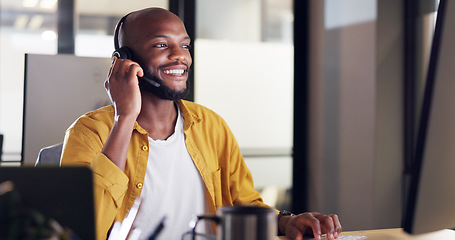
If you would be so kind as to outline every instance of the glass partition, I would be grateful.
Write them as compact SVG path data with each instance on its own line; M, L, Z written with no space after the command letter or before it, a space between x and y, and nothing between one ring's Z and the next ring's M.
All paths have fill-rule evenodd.
M256 188L264 191L263 196L268 204L275 206L283 203L274 193L288 190L292 184L292 164L291 151L292 147L293 105L293 34L292 29L293 13L291 0L197 0L196 5L196 38L194 42L195 101L212 109L224 118L236 137L247 164L252 172Z
M24 57L26 53L37 54L57 54L58 50L57 45L58 31L57 27L58 17L58 0L0 0L0 134L4 134L2 165L19 165L21 160L23 103L24 79ZM98 0L94 1L86 0L74 0L75 18L75 54L79 56L100 57L110 57L114 49L113 42L113 33L114 27L120 17L129 12L142 8L154 6L168 8L168 0L160 0L152 1L146 0L124 1Z
M24 53L57 54L57 0L24 0L20 1L16 0L0 0L0 131L4 136L2 161L6 161L1 165L17 165L20 160L22 129L23 92L24 78Z

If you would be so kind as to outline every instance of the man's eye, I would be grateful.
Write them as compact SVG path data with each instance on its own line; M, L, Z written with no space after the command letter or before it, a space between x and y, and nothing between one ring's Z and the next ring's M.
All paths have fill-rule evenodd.
M160 48L168 46L167 45L163 43L161 44L156 44L154 47Z
M189 44L187 45L183 45L182 48L186 49L190 49L191 47L191 45Z

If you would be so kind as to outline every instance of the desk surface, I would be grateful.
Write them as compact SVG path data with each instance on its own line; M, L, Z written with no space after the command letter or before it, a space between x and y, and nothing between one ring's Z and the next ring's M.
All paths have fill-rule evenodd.
M455 239L455 231L449 230L444 230L426 234L418 235L410 235L405 232L400 228L395 228L393 229L382 229L374 230L354 231L350 231L342 232L341 236L342 235L349 236L365 236L369 239L374 240L451 240ZM277 237L277 240L287 240L290 238L284 237ZM311 238L304 238L307 239L313 239Z

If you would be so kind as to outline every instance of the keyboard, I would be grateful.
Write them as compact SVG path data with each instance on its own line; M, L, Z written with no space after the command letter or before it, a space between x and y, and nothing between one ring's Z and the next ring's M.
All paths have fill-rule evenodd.
M367 239L367 237L365 236L357 236L341 235L343 236L339 236L336 240L360 240ZM328 238L324 235L322 238L322 240L328 240ZM314 238L310 239L313 240L314 240Z

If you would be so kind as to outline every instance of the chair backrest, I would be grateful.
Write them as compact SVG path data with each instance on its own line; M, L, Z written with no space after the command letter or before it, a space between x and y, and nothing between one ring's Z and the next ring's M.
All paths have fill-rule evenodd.
M61 156L63 143L59 143L51 146L46 147L41 149L39 153L36 161L35 166L57 166L60 164L60 160Z

